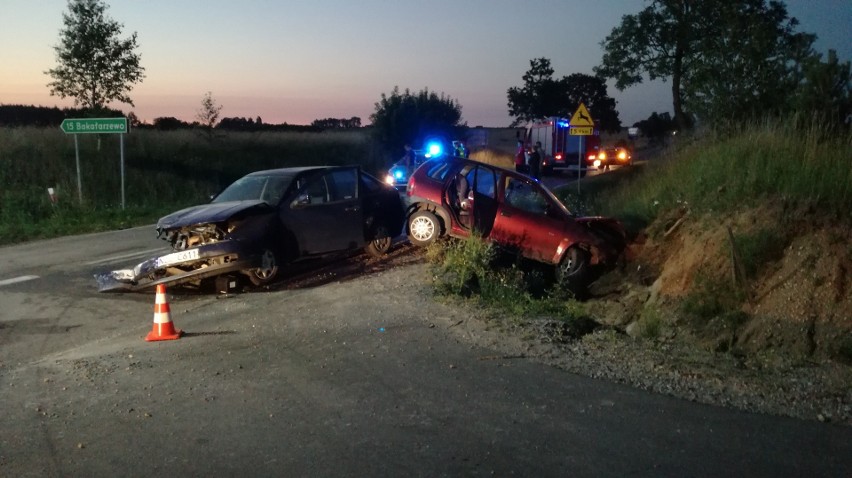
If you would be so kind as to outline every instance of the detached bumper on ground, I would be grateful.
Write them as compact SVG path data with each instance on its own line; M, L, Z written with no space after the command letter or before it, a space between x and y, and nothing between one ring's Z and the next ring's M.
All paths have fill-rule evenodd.
M94 275L99 292L118 291L135 291L153 287L159 284L176 285L196 281L232 272L247 270L259 267L261 259L259 254L236 241L223 241L184 250L149 259L137 265L132 269L123 269Z

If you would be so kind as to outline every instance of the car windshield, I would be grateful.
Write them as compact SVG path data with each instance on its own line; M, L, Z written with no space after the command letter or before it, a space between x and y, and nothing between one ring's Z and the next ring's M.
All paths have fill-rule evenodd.
M540 183L540 188L544 193L566 213L570 216L577 216L573 212L569 210L565 204L548 188L544 185Z
M212 202L217 203L235 201L262 200L271 205L276 205L281 200L292 180L292 176L272 175L250 175L237 180L220 193Z

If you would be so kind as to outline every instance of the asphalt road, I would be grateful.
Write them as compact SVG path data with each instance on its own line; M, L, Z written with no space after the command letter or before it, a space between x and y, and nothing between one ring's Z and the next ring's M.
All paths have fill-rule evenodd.
M852 465L852 428L748 413L697 404L584 377L473 345L456 326L465 313L435 303L422 290L424 267L405 262L405 245L396 246L398 267L364 266L360 256L346 259L353 267L308 269L271 290L224 296L209 292L169 291L172 319L187 335L176 341L149 343L142 338L152 329L153 293L98 294L93 273L134 264L163 248L149 227L0 248L0 476L537 476L850 476Z

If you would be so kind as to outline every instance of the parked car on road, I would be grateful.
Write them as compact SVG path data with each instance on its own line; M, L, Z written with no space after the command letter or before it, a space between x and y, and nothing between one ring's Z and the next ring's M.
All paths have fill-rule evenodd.
M413 171L428 159L427 153L421 150L413 150L413 164L409 165L402 160L395 163L390 167L385 177L385 182L400 191L404 190L406 187L408 179Z
M632 154L624 147L611 146L611 147L602 148L598 151L594 165L599 169L606 169L610 166L614 165L623 166L631 166L633 163Z
M568 210L551 191L537 180L513 171L462 158L449 157L424 163L409 179L407 190L410 205L408 209L406 230L410 241L415 245L426 246L442 236L462 238L471 236L474 232L483 238L532 260L555 266L558 277L576 292L581 292L592 278L590 267L614 265L624 251L627 242L624 227L614 219L602 217L577 217Z
M385 177L385 182L393 186L400 191L404 191L410 176L418 167L426 161L439 158L449 153L446 145L443 140L437 138L433 138L427 141L424 149L412 150L413 159L412 164L408 164L404 158L392 165L389 169ZM457 141L453 141L454 151L456 151L456 144L462 144Z
M208 204L187 208L161 218L156 225L157 236L169 242L174 252L150 259L131 269L96 275L100 290L128 289L134 290L161 284L178 284L234 272L242 273L255 285L264 285L275 279L283 265L303 258L365 247L368 253L378 256L388 251L393 238L401 232L404 221L404 209L398 191L353 166L349 167L311 167L276 169L251 173L236 181L221 192Z

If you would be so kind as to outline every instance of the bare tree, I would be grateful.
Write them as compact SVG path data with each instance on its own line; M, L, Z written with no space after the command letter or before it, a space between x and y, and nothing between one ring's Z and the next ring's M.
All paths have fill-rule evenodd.
M213 97L212 92L208 91L203 97L201 102L202 108L197 111L196 118L203 127L212 132L212 129L216 124L223 106L218 104Z

